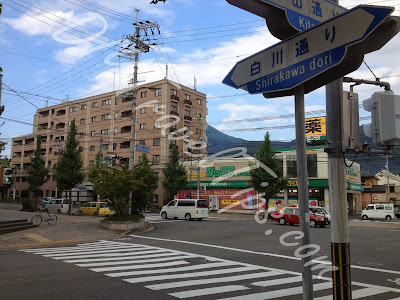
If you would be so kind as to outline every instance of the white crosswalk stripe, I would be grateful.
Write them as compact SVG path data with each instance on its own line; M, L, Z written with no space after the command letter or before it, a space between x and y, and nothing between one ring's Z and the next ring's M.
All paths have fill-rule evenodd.
M138 284L150 290L159 291L180 299L206 297L215 299L236 300L283 299L301 295L303 293L302 278L300 273L249 264L207 256L145 245L113 241L100 241L92 243L87 243L66 247L18 250L73 264L82 268L87 268L94 272L101 273L109 277L118 278L130 284ZM393 296L394 290L389 288L358 283L353 285L353 299L374 299L374 296L392 292L392 296L387 298L400 299L398 296ZM318 293L317 300L325 300L332 299L332 283L330 278L318 278L314 276L314 291Z

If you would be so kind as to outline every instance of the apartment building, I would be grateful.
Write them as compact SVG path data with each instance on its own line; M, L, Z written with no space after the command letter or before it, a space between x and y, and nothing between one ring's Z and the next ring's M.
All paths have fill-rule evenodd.
M83 167L86 172L95 162L96 154L102 149L103 156L107 159L117 155L123 158L116 160L116 164L129 164L132 123L133 89L127 89L119 91L107 93L47 107L38 109L34 117L33 134L12 138L12 166L16 169L15 180L16 197L24 198L31 197L26 180L27 170L30 165L30 159L36 146L37 135L42 136L42 154L45 159L46 165L51 170L48 182L42 186L43 196L56 196L56 183L53 176L54 169L67 136L70 123L75 119L80 143L79 148L82 155ZM169 161L172 147L178 147L180 156L183 161L200 158L206 155L205 150L201 144L206 145L207 141L206 133L207 123L206 95L193 89L184 86L167 79L138 86L136 90L136 108L134 165L138 164L142 158L142 153L137 152L137 144L146 145L150 152L147 156L156 174L162 179L162 170ZM161 206L165 200L165 193L160 184L155 197L155 204Z

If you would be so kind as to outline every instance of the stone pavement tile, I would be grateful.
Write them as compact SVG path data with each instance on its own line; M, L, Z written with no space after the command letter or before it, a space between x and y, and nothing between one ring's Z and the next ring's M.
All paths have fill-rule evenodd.
M32 246L47 245L61 243L83 241L90 241L102 239L107 239L121 235L123 233L119 231L112 231L101 228L99 222L100 218L88 216L73 216L57 214L58 220L57 224L53 225L49 225L43 222L39 227L22 231L0 235L0 248L10 248L10 245L14 245L23 244L26 248L30 243ZM29 221L35 213L31 212L27 212L4 210L0 210L0 217L8 217L25 218ZM50 240L50 242L42 242L46 240Z

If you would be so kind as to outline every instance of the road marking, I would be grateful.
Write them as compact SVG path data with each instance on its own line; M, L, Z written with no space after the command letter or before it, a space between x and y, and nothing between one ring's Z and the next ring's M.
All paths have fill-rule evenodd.
M222 267L228 266L234 264L232 263L227 263L224 262L220 263L209 263L204 265L184 266L186 267L171 268L163 269L162 272L163 273L179 272L186 271L196 270L209 268ZM106 276L115 277L136 276L141 275L156 274L160 274L160 270L156 269L157 270L153 270L137 271L127 272L113 273L105 274Z
M278 279L266 281L261 281L252 283L252 285L264 287L268 287L277 285L290 283L299 282L303 280L302 276L296 276L298 277L294 277Z
M12 248L15 247L26 247L37 246L55 244L70 243L75 242L79 242L85 240L83 239L71 239L69 240L64 240L45 242L32 243L16 244L8 244L7 246Z
M25 236L29 236L28 237L35 240L39 242L52 242L52 241L48 239L37 234L36 234L30 233L32 234L25 234Z
M238 267L236 268L224 269L208 271L189 273L170 275L165 275L153 276L137 278L125 279L123 280L130 283L148 282L149 281L165 280L183 278L199 277L217 275L229 273L233 273L257 270L256 268L248 267Z
M140 259L158 257L159 257L163 255L182 255L180 254L172 254L156 253L158 254L143 255L139 255L135 254L122 257L101 258L81 259L66 260L65 262L70 263L83 263L98 262L117 261L121 260Z
M194 242L159 238L151 237L135 235L130 235L130 236L143 239L147 239L179 243L208 247L221 249L252 254L267 256L282 258L300 261L301 258L271 253L260 252L254 251L235 248L223 246L207 244L203 243ZM389 270L385 269L381 269L366 267L361 266L351 265L351 268L358 269L367 270L385 273L396 274L400 275L400 271ZM329 261L313 260L311 261L315 263L331 265L333 263Z
M149 283L143 287L155 290L170 290L165 292L174 297L179 298L198 297L212 295L207 298L228 297L223 293L239 292L225 299L243 299L247 300L270 299L299 295L303 292L301 273L261 266L169 249L145 245L108 241L103 241L98 244L90 243L90 248L98 246L120 248L120 253L110 253L111 257L103 256L108 253L95 254L95 258L83 258L71 259L70 255L62 261L71 262L80 267L86 267L93 272L105 272L101 274L109 277L120 278L124 281L133 284ZM354 287L364 287L353 291L353 299L365 297L373 297L378 294L393 292L400 293L400 290L391 288L363 283L352 282ZM332 283L331 278L320 278L314 274L313 278L316 282L313 286L315 291L322 291L319 300L325 300L332 299L331 291ZM52 259L48 252L59 253L59 248L48 248L46 252L40 249L18 250L34 254L39 254ZM136 251L131 253L126 251L127 245L136 246ZM75 247L81 251L88 244L81 244ZM268 288L276 286L277 290L272 290ZM153 256L144 260L145 256ZM257 287L256 291L250 286ZM73 252L73 248L66 250ZM57 255L54 259L61 259ZM83 264L76 264L77 260ZM184 278L193 278L188 281ZM136 255L141 252L141 256Z
M132 251L132 252L107 253L95 254L79 255L69 256L68 255L60 257L53 257L50 255L45 255L43 256L54 258L52 259L60 260L64 259L81 258L88 258L95 257L93 258L106 257L116 257L128 255L139 254L145 253L146 254L156 253L160 253L163 251L161 250L151 250L149 249L145 251L136 252Z
M298 287L276 290L259 293L243 295L239 296L232 297L220 299L221 300L258 300L271 299L280 298L286 296L291 296L301 294L303 293L303 287L301 286L302 287ZM329 281L324 283L314 284L313 287L313 291L318 291L328 289L332 287L332 285Z
M102 241L100 242L80 244L79 244L75 246L61 247L56 248L52 247L50 248L30 249L25 249L22 251L27 252L45 253L57 251L61 252L65 250L68 251L68 250L81 249L91 249L99 247L108 247L112 244L118 244L115 242L111 242L107 243L107 241Z
M139 265L131 265L129 266L113 267L97 268L89 269L95 272L107 272L111 271L130 270L142 269L161 268L170 266L181 265L185 265L190 263L186 261L181 260L183 261L176 261L164 263L145 264Z
M224 293L228 292L241 291L249 289L250 288L240 285L230 285L226 286L208 288L205 288L180 292L170 293L169 295L182 299L186 298L203 296Z
M237 281L258 278L274 276L283 274L283 272L275 271L271 271L267 272L255 273L243 275L230 276L221 278L202 279L198 280L182 281L169 283L157 284L149 285L144 287L154 290L159 290L175 288L181 287L185 287L197 285L201 285L219 283Z
M183 256L179 254L169 254L169 256L168 257L160 258L158 257L150 259L140 259L140 258L129 260L120 261L112 262L89 263L83 264L77 264L78 266L83 267L94 267L103 266L122 265L133 264L146 263L159 262L163 261L176 260L177 258L181 259L183 258L196 257L193 255L191 256L189 255L185 257L181 257Z
M82 257L87 254L95 254L110 253L128 251L134 251L139 249L144 250L146 250L141 247L135 246L128 246L115 249L117 247L113 246L115 247L107 247L99 249L92 249L88 251L87 249L83 250L72 250L67 253L57 251L44 254L41 255L44 255L42 256L55 258L61 256L73 256L78 254Z

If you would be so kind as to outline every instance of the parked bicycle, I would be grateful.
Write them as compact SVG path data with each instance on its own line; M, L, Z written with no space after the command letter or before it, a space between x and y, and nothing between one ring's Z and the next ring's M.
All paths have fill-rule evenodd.
M43 222L43 221L48 223L49 225L53 225L57 223L57 216L53 214L51 214L47 212L47 215L38 214L33 216L31 220L32 224L38 226Z

